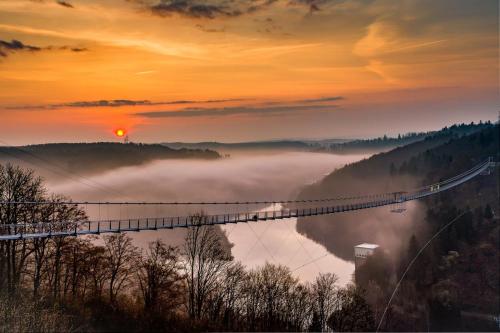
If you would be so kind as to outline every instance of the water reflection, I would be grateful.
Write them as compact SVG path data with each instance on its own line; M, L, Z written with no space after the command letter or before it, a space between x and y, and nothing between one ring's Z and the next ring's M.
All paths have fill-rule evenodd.
M340 259L328 252L323 246L307 238L296 231L297 218L291 218L282 220L270 220L265 222L247 223L228 225L223 227L227 234L230 242L234 244L232 253L236 260L243 262L247 267L252 268L262 265L266 262L284 265L290 268L294 275L305 281L312 281L320 273L332 272L338 275L340 284L344 285L350 281L354 270L353 263ZM275 209L281 209L278 205ZM268 210L273 208L268 206Z

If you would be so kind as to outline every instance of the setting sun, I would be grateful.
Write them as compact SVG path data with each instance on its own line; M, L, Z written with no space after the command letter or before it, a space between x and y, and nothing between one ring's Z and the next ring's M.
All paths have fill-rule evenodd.
M119 137L123 137L126 133L127 132L123 129L119 129L115 130L115 135Z

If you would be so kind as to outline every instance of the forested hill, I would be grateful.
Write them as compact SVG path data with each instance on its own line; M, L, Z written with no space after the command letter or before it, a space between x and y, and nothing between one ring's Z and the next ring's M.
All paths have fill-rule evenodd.
M382 137L371 139L363 139L340 143L335 143L319 149L319 151L332 152L330 153L341 154L372 153L385 151L423 140L434 133L426 132L420 133L409 133L402 135L398 135L398 137L389 137L385 135Z
M454 125L450 127L445 127L440 131L418 132L420 133L412 132L401 135L401 134L396 137L389 137L385 135L381 137L370 139L361 139L344 142L336 142L326 145L322 145L317 151L329 152L337 154L377 153L391 150L395 148L405 146L431 137L431 139L437 135L450 134L459 136L469 134L481 129L491 126L491 122L482 123L482 122L476 125L468 124Z
M371 209L366 211L320 217L313 221L299 220L297 224L298 231L323 244L333 253L347 260L353 260L353 246L363 242L371 242L379 244L385 253L373 257L356 273L356 282L367 290L367 298L375 312L385 307L397 281L423 244L458 216L458 220L446 228L421 255L404 280L390 310L389 318L381 329L391 331L474 331L495 330L495 322L491 319L493 315L498 315L500 289L498 285L500 268L499 193L499 171L497 167L492 175L480 176L456 188L407 205L408 211L403 214L390 213L388 208ZM444 131L423 141L385 153L346 167L331 174L320 183L304 190L300 197L323 196L344 192L383 192L436 182L461 173L491 156L499 160L499 125L491 125L463 136L449 135Z
M329 198L339 196L389 192L413 188L420 185L463 172L489 156L497 154L498 138L493 138L497 126L462 125L469 129L466 133L476 134L458 134L453 128L446 128L423 140L388 152L378 154L335 171L317 183L304 188L299 195L299 199L312 198ZM389 213L389 209L378 209L321 217L311 220L299 219L297 226L298 231L323 244L334 254L346 260L353 260L352 253L354 244L365 242L375 242L394 250L398 249L402 242L402 237L414 227L409 223L402 223L401 218ZM425 214L421 209L416 209L414 214ZM448 167L452 161L457 168ZM480 141L468 141L476 138ZM479 142L485 145L482 149Z
M0 163L4 164L8 162L19 164L32 168L36 166L41 167L40 171L43 175L45 167L52 168L54 164L70 171L85 174L92 174L119 167L139 165L159 159L189 159L193 158L206 159L215 159L221 156L215 151L196 149L174 149L158 144L147 144L99 142L97 143L64 143L33 145L17 147L0 147Z
M333 172L317 183L303 189L299 198L321 198L344 194L359 194L388 192L402 189L401 186L414 185L417 180L425 175L416 171L410 173L406 172L398 173L399 169L414 168L415 160L418 155L448 143L462 139L471 134L494 129L494 124L474 124L466 125L462 124L443 128L422 140L408 145L396 148L388 152L376 154L369 158L346 166ZM455 148L457 157L462 153L462 148Z

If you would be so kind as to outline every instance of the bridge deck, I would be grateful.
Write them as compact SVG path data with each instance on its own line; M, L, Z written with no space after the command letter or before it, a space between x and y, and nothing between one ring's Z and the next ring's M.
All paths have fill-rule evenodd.
M400 204L408 201L415 200L448 190L472 179L491 167L491 159L459 175L439 183L419 188L410 192L399 192L391 194L389 199L387 195L373 196L367 196L365 201L347 204L322 206L299 209L284 209L264 211L250 213L246 212L198 216L158 217L152 218L116 220L57 223L42 222L23 225L0 225L0 240L10 240L68 236L88 235L106 233L133 232L152 230L183 228L205 225L216 225L232 223L242 223L264 221L333 214L377 207Z

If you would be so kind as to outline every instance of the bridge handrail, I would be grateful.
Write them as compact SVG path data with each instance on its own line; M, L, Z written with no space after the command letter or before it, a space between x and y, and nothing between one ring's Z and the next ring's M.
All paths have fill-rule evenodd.
M387 192L383 193L343 197L311 199L289 200L275 200L253 201L227 201L223 202L219 201L195 202L140 202L109 202L87 201L63 201L53 202L47 201L43 202L37 201L0 201L0 205L10 204L11 205L21 204L30 205L235 205L268 204L280 204L303 203L319 202L338 201L357 200L376 197L394 196L395 192ZM441 182L407 190L406 193L413 192L425 189L435 185L443 185L463 177L468 174L472 173L486 165L491 163L491 157L489 159L460 174Z
M380 198L376 200L347 204L339 206L331 206L326 208L355 207L370 205L376 206L381 204L386 205L412 200L440 192L449 188L444 186L430 191L431 186L437 185L435 184L422 187L406 192L395 192L398 193L404 193L404 196L399 198L393 193L389 193L377 195L364 196L371 199ZM127 219L86 220L78 221L56 222L58 223L48 222L20 223L18 224L1 224L0 228L31 228L48 225L63 227L71 225L72 229L76 225L83 225L87 226L91 224L107 223L112 224L130 221L136 221L138 222L159 219L169 219L184 220L188 216L167 216L163 217L147 217ZM458 186L465 177L478 175L491 162L488 160L458 175L436 184L449 184L453 182L458 182ZM228 214L217 214L207 215L209 218L232 215L241 215L245 213L239 212ZM273 213L294 210L285 208L285 209L266 211L269 213ZM310 209L324 209L325 207L313 207ZM383 197L391 194L390 198Z

